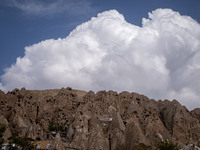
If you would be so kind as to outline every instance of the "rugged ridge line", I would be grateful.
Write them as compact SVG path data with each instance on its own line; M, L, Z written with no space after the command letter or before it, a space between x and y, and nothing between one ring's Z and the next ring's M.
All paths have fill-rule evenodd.
M90 149L110 149L115 150L130 149L136 149L139 147L143 147L153 149L156 143L160 141L171 141L178 144L182 147L188 144L194 144L200 147L200 108L190 111L184 106L183 106L177 101L162 100L156 101L145 96L135 93L123 92L119 93L112 91L100 91L95 94L93 91L86 92L72 89L73 88L66 88L51 90L27 90L24 88L20 89L22 90L16 89L6 94L0 90L0 123L3 123L7 125L7 130L4 137L5 139L14 134L34 140L44 140L51 139L51 133L49 130L49 124L53 121L58 123L65 128L66 135L61 137L62 141L65 146L83 150Z

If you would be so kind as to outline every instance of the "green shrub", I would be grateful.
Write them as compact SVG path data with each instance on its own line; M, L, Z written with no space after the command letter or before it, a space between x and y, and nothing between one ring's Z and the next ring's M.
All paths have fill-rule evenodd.
M6 130L6 126L2 124L0 124L0 138L2 138L4 133Z
M64 131L65 130L63 126L57 122L52 121L51 123L50 121L49 127L49 131L56 131L56 132L60 131Z
M177 146L178 145L171 142L163 141L161 142L160 142L156 145L156 149L159 150L179 150L179 147Z
M0 124L0 150L2 147L3 142L4 144L4 139L2 138L4 134L4 133L6 130L6 126L2 124Z
M13 137L9 138L9 144L8 146L9 150L19 150L17 149L26 150L34 150L36 149L34 145L29 141L25 138L18 137L16 136L11 136Z

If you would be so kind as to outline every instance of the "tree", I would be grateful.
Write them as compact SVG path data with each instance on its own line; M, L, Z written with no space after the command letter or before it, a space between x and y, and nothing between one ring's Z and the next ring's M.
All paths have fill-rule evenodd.
M171 142L163 141L161 142L160 142L156 145L156 149L159 150L179 150L179 147L177 146L178 145Z
M6 131L6 126L2 124L0 124L0 148L2 148L2 145L4 142L3 136L5 131Z
M35 146L29 141L25 138L18 137L16 136L11 136L13 137L9 138L9 144L8 146L9 150L20 150L18 149L25 150L35 150Z
M49 131L57 131L55 132L62 131L60 132L65 131L64 127L60 124L57 122L52 121L51 123L50 121L49 127Z

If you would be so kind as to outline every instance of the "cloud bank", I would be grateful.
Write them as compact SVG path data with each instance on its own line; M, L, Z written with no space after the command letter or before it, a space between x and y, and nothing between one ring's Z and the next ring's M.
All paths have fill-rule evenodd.
M10 90L17 88L25 87L28 89L41 89L58 88L70 86L74 88L85 90L107 90L112 89L120 92L124 90L131 91L135 91L156 99L177 99L184 105L191 109L200 106L200 24L188 16L182 16L177 12L167 9L158 9L148 14L149 18L143 18L142 23L142 27L136 26L127 22L122 15L115 10L106 11L93 18L89 21L77 26L66 38L54 40L55 39L49 39L33 45L25 47L25 56L17 59L15 64L5 70L5 74L1 75L2 87L6 90Z
M27 15L42 16L51 15L59 13L66 12L70 14L86 14L93 11L93 9L91 6L90 2L86 0L78 1L80 0L56 0L52 1L36 0L32 1L34 0L2 0L5 5L7 6L16 8L20 10L25 14Z

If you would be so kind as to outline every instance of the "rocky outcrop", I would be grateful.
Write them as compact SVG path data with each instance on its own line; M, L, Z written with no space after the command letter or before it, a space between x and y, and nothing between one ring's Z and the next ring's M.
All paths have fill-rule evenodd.
M190 113L192 117L198 119L200 123L200 108L195 108L197 109L192 110Z
M2 115L0 115L0 124L2 124L6 126L6 130L3 136L3 140L4 138L5 142L8 142L7 139L8 141L8 138L12 136L12 134L9 128L9 124L6 118Z
M67 149L63 142L62 141L59 133L57 133L50 147L50 150L67 150Z
M87 92L66 88L51 90L45 90L41 91L37 90L27 90L24 88L20 90L16 89L6 94L4 92L0 92L0 114L7 122L8 128L12 134L17 134L20 136L35 140L42 140L53 139L53 135L49 129L50 122L55 122L61 126L62 126L61 137L57 137L53 140L58 143L62 141L62 145L66 147L70 147L83 150L86 149L97 149L114 150L146 148L153 149L156 143L163 141L172 141L182 147L188 144L192 144L197 146L200 142L200 110L199 108L189 112L186 107L182 106L178 101L161 100L157 101L147 98L146 96L135 93L123 92L119 93L112 91L99 91L96 94L92 91Z

